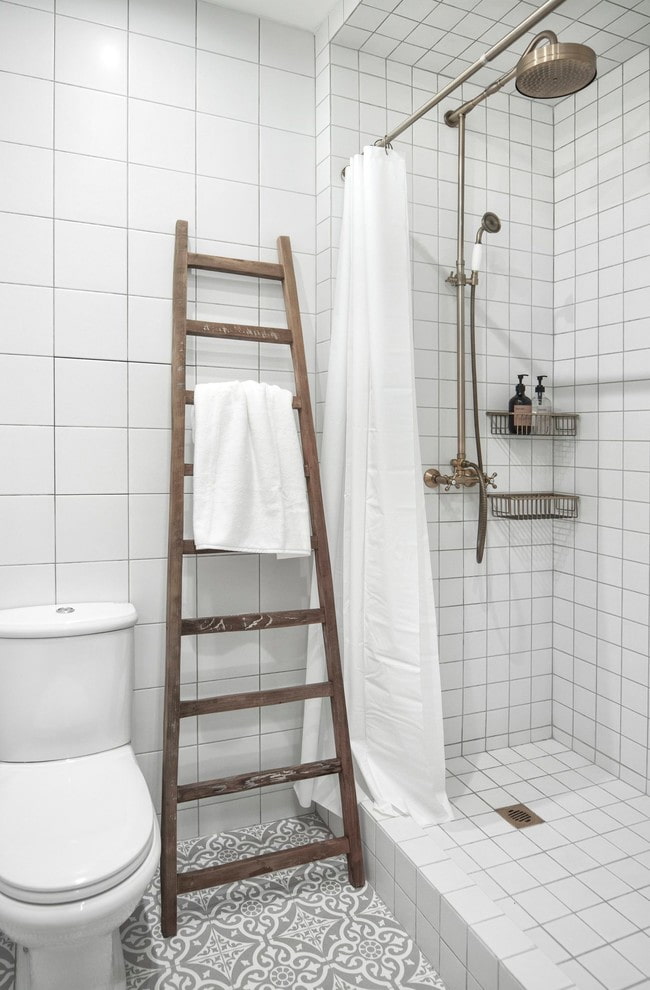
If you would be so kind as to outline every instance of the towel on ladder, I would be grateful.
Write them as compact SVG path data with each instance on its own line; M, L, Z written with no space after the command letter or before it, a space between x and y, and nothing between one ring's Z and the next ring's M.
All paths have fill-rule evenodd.
M291 392L272 385L250 381L197 384L194 395L194 481L193 514L194 540L197 548L297 555L311 554L310 523L302 452L294 417Z

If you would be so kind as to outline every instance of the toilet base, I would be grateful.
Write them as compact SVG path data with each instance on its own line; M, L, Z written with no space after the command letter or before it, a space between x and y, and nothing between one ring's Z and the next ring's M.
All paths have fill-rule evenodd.
M15 990L126 990L125 965L119 930L115 930L112 934L56 947L29 949L16 945L16 965Z

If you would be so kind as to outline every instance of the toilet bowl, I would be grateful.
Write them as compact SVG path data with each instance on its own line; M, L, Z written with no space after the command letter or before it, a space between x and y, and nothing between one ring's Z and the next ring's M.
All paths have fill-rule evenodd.
M118 926L132 913L155 872L160 852L159 828L149 792L130 744L130 714L133 668L133 627L137 616L131 604L92 605L67 606L68 612L57 612L54 606L0 611L0 927L16 944L16 990L124 990L126 983Z

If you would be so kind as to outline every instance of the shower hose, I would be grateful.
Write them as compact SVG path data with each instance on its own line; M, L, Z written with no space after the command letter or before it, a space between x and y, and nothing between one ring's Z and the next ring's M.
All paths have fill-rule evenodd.
M476 329L475 323L476 295L476 285L472 282L470 292L470 348L474 425L477 459L477 463L466 461L466 465L475 471L479 487L479 508L476 553L476 559L478 563L482 562L485 548L487 524L487 488L484 470L480 434L477 386Z

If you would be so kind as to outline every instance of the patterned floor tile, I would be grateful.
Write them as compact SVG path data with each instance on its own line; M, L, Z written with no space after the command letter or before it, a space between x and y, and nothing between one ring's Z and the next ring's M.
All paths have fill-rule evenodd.
M345 858L340 857L179 897L179 934L167 940L162 938L159 917L159 882L157 874L132 917L121 928L129 990L307 990L418 990L431 987L444 990L444 984L369 885L357 890L348 885ZM179 846L179 868L183 870L220 863L326 838L330 834L317 815L310 815L182 842ZM13 946L0 935L0 990L13 990Z

